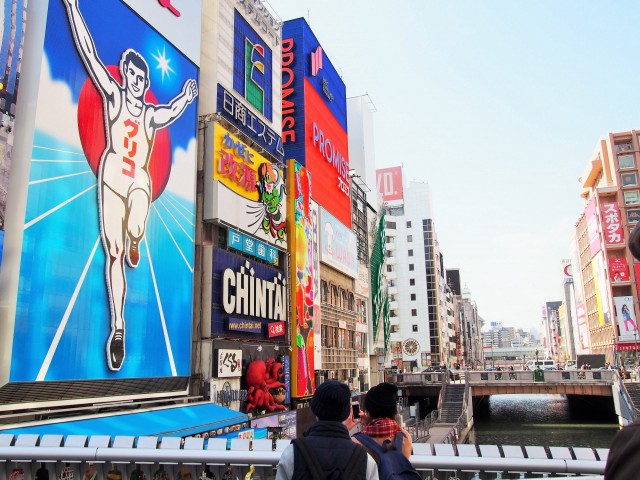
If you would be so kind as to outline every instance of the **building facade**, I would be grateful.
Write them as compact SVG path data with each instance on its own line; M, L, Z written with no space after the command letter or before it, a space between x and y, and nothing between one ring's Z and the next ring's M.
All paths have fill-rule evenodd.
M583 310L586 321L590 353L602 353L610 363L635 363L637 357L638 331L637 327L638 309L638 280L640 265L631 255L626 245L630 232L640 219L640 189L638 165L640 149L638 139L639 131L609 133L605 138L599 141L580 179L580 195L585 201L585 209L576 226L581 278L579 284L574 282L575 288L577 319L580 325Z

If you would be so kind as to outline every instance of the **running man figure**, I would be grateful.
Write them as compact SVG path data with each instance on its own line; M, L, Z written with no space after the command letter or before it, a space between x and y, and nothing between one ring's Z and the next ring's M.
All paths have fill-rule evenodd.
M108 367L114 371L120 370L125 356L125 333L124 310L127 286L124 260L133 268L138 266L140 244L144 237L151 200L152 185L148 169L156 131L175 121L198 94L196 82L192 78L185 82L181 93L165 105L151 105L143 99L150 85L148 64L136 50L128 49L122 55L119 66L124 85L120 85L110 74L96 53L95 45L78 6L78 0L62 0L65 5L77 50L82 61L95 86L102 96L105 119L106 147L101 156L98 172L98 196L100 215L101 237L106 256L105 268L111 315L111 332L106 346Z

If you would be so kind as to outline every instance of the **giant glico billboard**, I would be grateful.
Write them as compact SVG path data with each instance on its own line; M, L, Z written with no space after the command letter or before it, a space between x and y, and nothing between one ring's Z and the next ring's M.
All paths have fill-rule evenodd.
M282 52L282 134L286 157L294 159L309 170L314 182L313 199L326 209L347 227L351 227L351 209L345 85L305 20L301 18L285 22L283 29Z
M186 1L164 2L130 6L120 0L50 0L48 7L37 102L30 174L26 192L26 204L19 273L16 271L17 291L9 382L189 376L193 290L198 75L200 8ZM177 30L189 38L167 40L160 30L175 35ZM187 54L173 45L189 46Z
M288 221L290 236L289 247L291 272L290 277L294 283L291 287L292 335L292 369L291 396L297 398L312 395L315 389L314 364L314 303L314 277L320 274L314 270L314 227L311 208L312 184L309 171L293 160L289 160L287 167L288 173L287 177L289 194Z

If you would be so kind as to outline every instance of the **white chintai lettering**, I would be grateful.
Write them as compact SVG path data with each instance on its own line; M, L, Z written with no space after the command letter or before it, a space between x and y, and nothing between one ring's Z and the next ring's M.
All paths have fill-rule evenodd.
M250 289L251 279L248 275L244 275L240 272L236 272L236 313L239 314L249 315L249 311Z
M267 282L257 278L255 280L255 290L256 294L255 309L255 315L259 317L265 317L267 314L267 289L266 291Z
M226 313L230 314L235 311L235 296L230 294L230 287L235 287L235 273L230 269L226 269L223 274L222 297L223 303L223 307Z
M272 320L286 321L286 281L280 272L273 278L273 282L263 279L255 278L254 270L248 261L236 272L229 268L224 271L222 277L222 302L224 311L229 314L242 314Z

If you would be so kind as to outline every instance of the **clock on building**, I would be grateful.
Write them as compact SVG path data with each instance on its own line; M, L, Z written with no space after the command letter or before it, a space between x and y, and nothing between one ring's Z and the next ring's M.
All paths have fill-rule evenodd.
M403 344L403 350L406 355L412 355L410 356L416 355L419 350L419 344L416 339L410 338L406 340L405 340Z

